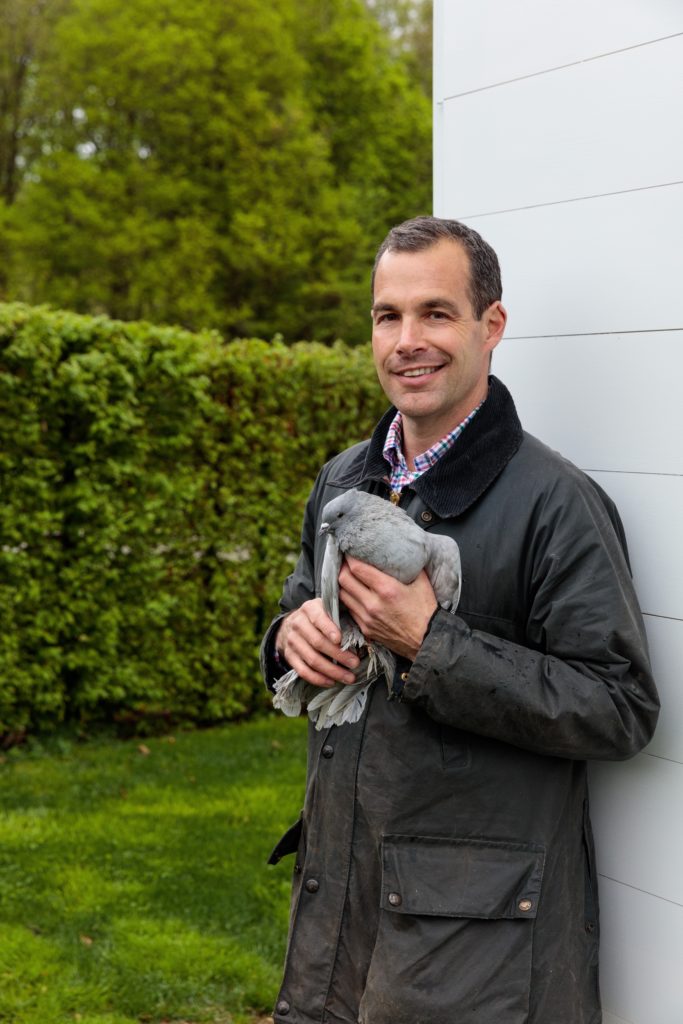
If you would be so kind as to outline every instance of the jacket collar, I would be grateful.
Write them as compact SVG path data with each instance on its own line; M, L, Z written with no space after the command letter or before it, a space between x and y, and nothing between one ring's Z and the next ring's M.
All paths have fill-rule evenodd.
M490 376L487 400L450 450L430 469L409 486L440 518L460 516L486 491L517 451L522 441L523 431L511 396L506 387L496 377ZM352 462L344 468L340 476L328 482L345 487L359 486L367 481L389 481L388 467L383 455L383 448L389 426L396 412L392 406L380 420L368 444L360 448Z

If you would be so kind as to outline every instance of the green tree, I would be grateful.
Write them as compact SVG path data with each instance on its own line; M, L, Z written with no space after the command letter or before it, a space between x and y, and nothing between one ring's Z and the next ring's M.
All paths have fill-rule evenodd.
M9 275L9 266L12 255L11 234L7 209L14 201L21 183L23 168L26 162L26 140L35 108L33 102L35 76L40 59L48 44L52 26L65 6L66 0L0 0L0 297L5 297Z
M30 126L32 90L37 65L47 46L51 28L65 5L64 0L0 0L0 195L7 205L13 202L19 187L23 160L22 142Z
M427 97L432 98L432 36L433 4L432 0L366 0L368 8L378 19L389 39L391 51L394 55L403 59L411 78L421 85Z
M431 190L430 105L392 53L384 33L361 0L276 0L266 6L257 0L138 0L132 5L111 0L73 0L56 25L34 86L40 117L33 120L25 142L26 179L16 197L6 234L12 251L10 297L121 317L179 323L190 328L215 327L232 336L252 334L360 341L367 337L368 269L373 250L391 222L429 209Z

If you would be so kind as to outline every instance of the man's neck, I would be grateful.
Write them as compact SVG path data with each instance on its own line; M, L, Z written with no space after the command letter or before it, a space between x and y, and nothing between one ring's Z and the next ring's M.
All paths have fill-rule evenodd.
M415 458L427 451L434 445L454 430L479 406L486 396L486 393L473 406L437 424L423 424L419 421L408 420L402 415L402 452L409 470L413 471L415 467Z

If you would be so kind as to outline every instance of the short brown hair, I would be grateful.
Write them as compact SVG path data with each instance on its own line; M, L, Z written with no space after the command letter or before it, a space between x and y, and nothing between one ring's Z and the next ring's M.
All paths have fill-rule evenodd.
M419 252L431 247L444 238L460 243L468 255L470 271L469 296L475 317L479 320L490 305L502 298L502 285L499 261L493 248L473 229L458 221L426 216L420 216L406 221L392 228L378 249L373 266L371 284L374 296L374 282L379 261L387 251L404 252Z

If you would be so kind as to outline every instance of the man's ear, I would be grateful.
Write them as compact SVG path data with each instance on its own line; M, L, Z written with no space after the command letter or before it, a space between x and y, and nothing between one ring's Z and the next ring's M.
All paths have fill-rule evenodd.
M485 327L486 347L491 351L497 346L503 336L507 321L507 313L504 307L500 301L496 301L489 306L482 318Z

